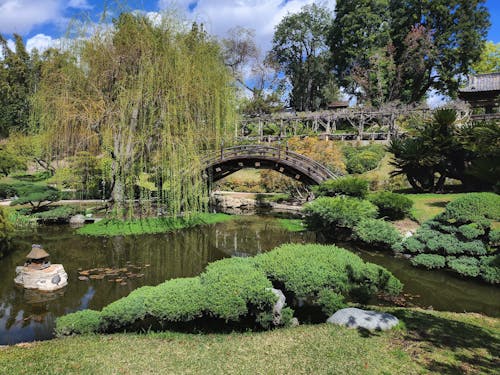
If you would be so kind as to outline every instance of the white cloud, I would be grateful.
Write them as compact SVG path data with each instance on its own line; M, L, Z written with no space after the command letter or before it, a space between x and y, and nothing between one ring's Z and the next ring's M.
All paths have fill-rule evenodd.
M68 7L74 8L76 9L89 10L93 8L93 6L89 4L87 0L70 0L68 4Z
M450 101L450 98L441 94L434 90L430 90L428 94L428 97L426 101L428 106L433 109L442 106Z
M159 7L162 9L171 9L174 4L190 13L195 20L204 24L207 31L220 37L225 36L228 30L236 26L254 29L257 43L265 52L270 49L275 26L280 22L285 15L298 12L304 5L313 3L318 1L310 0L291 0L287 1L279 0L200 0L196 1L190 0L182 0L178 1L168 0L159 0ZM323 3L333 12L335 5L335 0L329 0Z
M24 34L30 31L34 26L52 22L56 22L62 18L62 5L60 0L0 0L0 33L7 33L5 34L15 33Z
M28 39L26 43L26 48L29 52L36 48L39 52L42 52L51 47L55 46L59 44L59 39L54 39L50 36L43 34L38 34Z

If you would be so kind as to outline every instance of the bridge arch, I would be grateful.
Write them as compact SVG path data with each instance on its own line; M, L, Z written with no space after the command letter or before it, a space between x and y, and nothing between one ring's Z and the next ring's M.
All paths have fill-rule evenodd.
M211 182L215 182L237 171L245 168L272 169L277 171L294 179L309 185L316 185L326 180L340 177L324 166L312 159L291 151L277 147L258 145L245 145L226 148L221 149L219 153L210 157L205 161L204 174Z

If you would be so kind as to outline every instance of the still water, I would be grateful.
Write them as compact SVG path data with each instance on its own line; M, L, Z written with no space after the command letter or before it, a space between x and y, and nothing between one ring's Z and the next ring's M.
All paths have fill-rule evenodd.
M291 233L282 229L273 217L250 216L233 221L166 234L128 237L101 238L78 236L67 226L40 227L34 232L15 239L15 250L0 261L0 345L52 338L56 318L67 313L87 308L98 309L144 285L156 285L168 279L198 275L208 263L228 256L248 256L267 251L283 243L294 242L313 242L317 240L313 233ZM441 310L481 312L493 316L500 316L500 288L457 278L445 272L425 271L411 267L408 261L383 254L366 252L361 249L352 249L365 259L384 266L393 272L405 285L404 292L417 296L411 301L417 305ZM13 281L16 265L22 265L32 243L39 243L49 252L53 263L62 263L68 275L68 286L56 294L41 293L16 287ZM127 279L119 283L106 281L109 279L79 281L79 271L96 268L123 268L134 269L143 277Z

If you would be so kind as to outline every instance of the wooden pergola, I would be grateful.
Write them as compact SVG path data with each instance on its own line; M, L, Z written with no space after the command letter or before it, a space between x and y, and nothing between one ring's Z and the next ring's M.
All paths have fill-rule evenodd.
M472 108L484 108L486 113L496 113L500 107L500 73L491 73L487 74L470 75L469 77L468 83L466 87L460 89L458 94L459 98L469 103Z

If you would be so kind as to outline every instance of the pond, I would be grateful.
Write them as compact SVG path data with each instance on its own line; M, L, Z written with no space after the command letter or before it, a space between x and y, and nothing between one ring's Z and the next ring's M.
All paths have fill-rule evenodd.
M166 234L130 237L101 238L78 236L67 226L40 227L32 233L18 238L14 242L14 251L0 261L0 345L52 338L56 318L64 314L86 308L99 309L113 301L127 295L133 290L144 285L156 285L168 279L198 275L208 263L228 256L248 256L267 251L283 243L294 242L315 242L317 237L312 233L290 233L281 228L275 218L268 216L248 216L233 221ZM445 272L426 271L411 267L407 260L397 259L387 254L373 253L353 248L363 258L386 267L405 283L405 292L414 296L413 304L440 310L481 312L493 316L500 316L500 288L468 280L462 280ZM23 263L32 243L40 243L50 254L53 263L62 263L68 274L69 285L57 293L41 293L16 287L14 283L15 267ZM80 272L90 269L103 271L121 269L129 275L121 280L114 278L93 279L84 281L79 280Z

